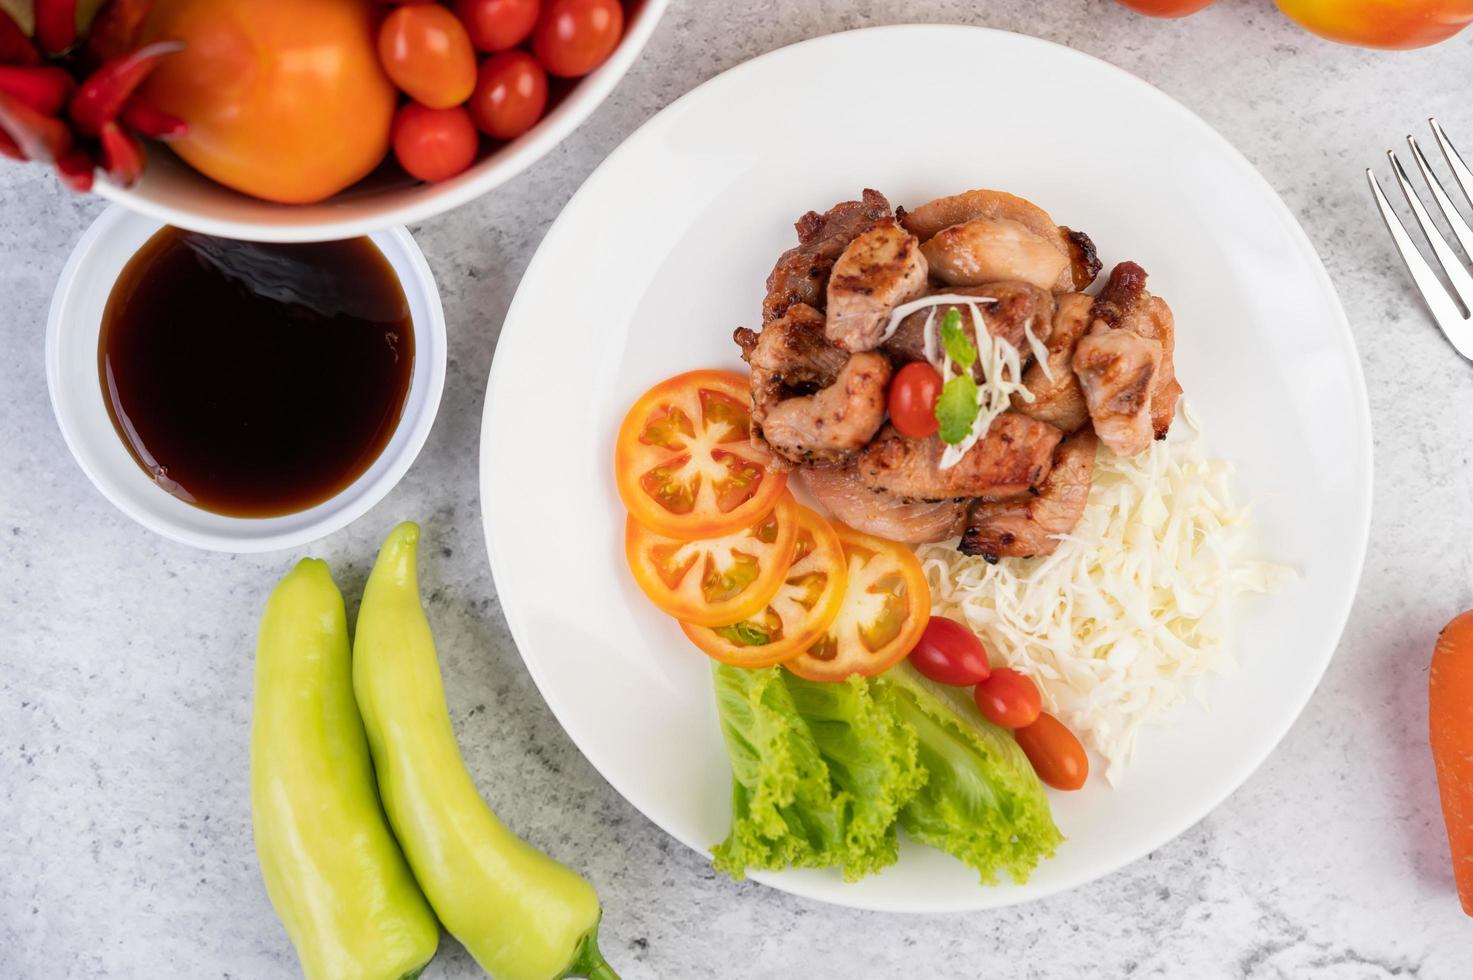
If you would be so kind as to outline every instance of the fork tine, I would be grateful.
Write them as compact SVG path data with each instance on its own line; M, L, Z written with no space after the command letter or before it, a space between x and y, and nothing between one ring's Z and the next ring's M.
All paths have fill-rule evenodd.
M1411 183L1405 170L1395 153L1388 151L1388 156L1393 166L1394 175L1421 231L1426 237L1434 255L1451 285L1464 310L1473 310L1473 278L1444 239L1432 221Z
M1435 117L1428 121L1442 153L1452 171L1454 178L1470 205L1473 205L1473 173L1458 152L1453 146Z
M1415 138L1408 135L1408 142L1419 170L1441 212L1448 223L1465 255L1473 259L1473 232L1448 195L1440 181L1431 169L1428 161Z
M1473 362L1473 333L1463 315L1444 288L1432 269L1413 243L1403 223L1392 208L1372 170L1367 168L1366 176L1375 201L1396 248L1414 281L1423 300L1437 325L1447 339L1462 356Z

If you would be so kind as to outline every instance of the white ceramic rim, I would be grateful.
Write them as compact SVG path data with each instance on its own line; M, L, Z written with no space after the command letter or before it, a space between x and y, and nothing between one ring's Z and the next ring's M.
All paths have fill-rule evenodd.
M1244 755L1218 782L1219 790L1195 807L1182 809L1153 843L1117 852L1113 860L1091 872L1045 886L1032 884L1025 890L977 888L977 901L965 904L889 903L849 900L842 889L836 895L783 876L792 872L749 872L748 877L800 897L864 910L930 914L976 911L1025 904L1085 885L1116 872L1177 838L1210 813L1247 780L1279 745L1317 688L1340 642L1357 594L1367 552L1373 494L1373 443L1369 400L1357 344L1334 285L1307 234L1277 192L1241 152L1197 114L1145 80L1099 58L1047 40L990 28L935 24L909 24L865 28L809 39L766 53L734 67L682 96L636 130L597 167L566 205L546 235L523 276L523 284L533 279L551 258L545 245L554 240L565 218L582 207L585 196L592 196L605 172L611 169L640 137L711 82L754 71L763 62L808 47L832 43L844 35L944 31L970 31L1005 37L1012 43L1058 49L1139 86L1144 95L1193 124L1241 171L1244 179L1261 187L1312 270L1315 282L1343 340L1346 365L1357 396L1351 422L1359 434L1360 454L1359 481L1365 488L1356 508L1354 524L1345 531L1354 536L1354 577L1330 616L1333 627L1324 634L1335 639L1318 652L1314 680L1270 726L1261 751ZM524 663L556 718L590 763L643 816L708 860L710 841L694 841L639 806L620 780L603 769L567 722L567 712L538 663L526 654L527 627L523 624L517 597L522 581L498 547L493 516L486 503L496 471L492 464L492 427L498 414L514 415L502 401L498 379L516 369L498 355L490 371L482 424L481 473L483 521L489 562L500 605ZM498 352L504 348L506 326L520 322L526 294L520 287L507 312Z
M437 413L445 379L448 343L443 310L432 271L407 228L384 229L370 235L398 274L406 292L421 292L427 314L424 322L415 319L415 369L399 423L381 453L359 478L330 499L298 513L269 518L238 518L201 511L158 488L129 455L129 493L123 493L116 477L93 455L69 400L61 395L63 372L61 349L64 334L82 329L90 334L94 351L101 322L83 320L72 312L84 290L102 294L104 302L114 283L80 278L98 245L127 221L150 222L157 230L163 223L115 205L99 216L78 241L60 276L50 306L45 345L48 390L55 418L73 458L101 494L135 522L167 539L206 550L234 553L257 553L297 547L329 535L362 516L388 494L410 468L427 439ZM188 508L189 515L204 514L217 531L191 529L129 498L141 483L160 496L159 509ZM265 522L288 522L296 526L278 532L260 533ZM111 431L111 418L100 420ZM128 453L118 438L119 450ZM95 382L95 365L89 373Z
M164 223L207 234L236 239L278 243L327 241L367 235L382 229L424 221L470 202L513 178L550 151L582 124L613 90L643 50L671 0L645 0L616 49L602 66L578 81L567 97L531 130L508 145L493 158L476 163L463 179L438 189L433 185L424 185L425 194L411 202L360 217L300 224L228 220L201 215L139 195L134 191L99 178L94 189L102 197ZM282 205L282 214L289 214L291 206Z

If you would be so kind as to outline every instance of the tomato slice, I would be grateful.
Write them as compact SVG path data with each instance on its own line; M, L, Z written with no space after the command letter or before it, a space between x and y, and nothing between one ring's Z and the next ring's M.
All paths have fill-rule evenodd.
M740 620L727 620L727 625L712 627L682 621L681 627L696 646L713 658L738 667L753 668L771 666L796 656L822 636L841 609L845 593L846 567L839 536L825 519L810 509L798 506L798 530L790 564L778 591L761 610Z
M694 371L668 379L646 392L629 411L620 427L615 451L616 487L628 511L636 521L661 535L688 540L722 536L750 526L772 510L785 488L786 474L770 469L767 452L751 444L750 391L747 379L731 372Z
M846 591L841 611L821 637L795 658L784 662L785 667L802 678L817 681L840 681L852 675L871 676L882 672L904 658L916 644L930 619L931 597L922 566L907 546L835 525L847 564Z
M704 625L722 625L759 612L783 584L799 529L799 506L790 493L784 493L772 511L750 526L720 537L692 540L674 539L649 530L630 517L626 524L625 557L637 583L651 601L664 612L679 619Z

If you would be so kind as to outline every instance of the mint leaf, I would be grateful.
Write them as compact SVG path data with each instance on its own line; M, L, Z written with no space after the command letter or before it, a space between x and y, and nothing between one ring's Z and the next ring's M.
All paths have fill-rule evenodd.
M953 377L946 382L938 399L935 412L939 425L939 435L942 441L950 445L958 444L968 436L980 410L978 399L978 387L969 373Z
M970 369L977 359L978 351L961 326L961 314L954 306L944 314L940 328L940 341L947 355L964 371Z

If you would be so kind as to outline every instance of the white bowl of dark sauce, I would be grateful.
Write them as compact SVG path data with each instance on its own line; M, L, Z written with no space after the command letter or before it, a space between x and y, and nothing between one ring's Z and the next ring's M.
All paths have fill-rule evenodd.
M62 273L50 310L46 355L51 402L67 445L92 483L125 514L162 536L197 547L228 552L257 552L296 547L329 534L359 517L387 494L413 463L431 428L443 388L447 346L443 313L431 271L409 233L400 227L338 242L280 245L240 242L180 230L120 208L111 208L85 232Z

